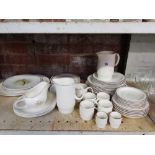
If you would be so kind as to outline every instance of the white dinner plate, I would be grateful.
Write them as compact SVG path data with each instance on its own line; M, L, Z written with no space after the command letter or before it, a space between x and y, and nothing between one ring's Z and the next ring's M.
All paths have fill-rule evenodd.
M129 101L135 103L133 102L138 102L146 100L146 95L142 90L132 87L120 87L122 88L118 88L116 91L117 95L124 100Z
M112 101L113 101L115 105L122 109L127 110L132 110L130 111L135 110L140 111L141 110L145 110L149 105L148 101L145 102L145 106L143 107L135 107L125 106L122 104L119 103L121 102L117 102L117 100L113 97L112 96Z
M29 89L33 87L38 84L42 80L40 76L36 75L28 75L24 74L26 75L18 75L10 77L5 80L4 81L2 84L4 88L8 89L9 90L22 90Z
M0 95L3 96L20 96L27 92L29 89L8 89L3 86L3 82L1 83L0 84ZM40 77L41 81L39 82L44 81L50 82L48 77L41 75L37 75Z
M117 104L118 102L120 106L124 107L137 108L145 107L147 99L143 101L136 102L132 102L124 100L118 97L116 93L113 95L113 98L116 102L117 100Z
M56 97L53 93L49 92L48 95L48 97L46 103L45 103L41 105L34 106L27 108L22 108L24 109L19 108L18 110L18 105L20 104L13 104L13 110L15 114L21 117L29 118L42 116L50 112L55 108L56 104Z

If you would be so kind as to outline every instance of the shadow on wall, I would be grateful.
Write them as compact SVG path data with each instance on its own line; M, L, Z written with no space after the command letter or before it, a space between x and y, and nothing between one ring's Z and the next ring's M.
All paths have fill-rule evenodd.
M72 73L80 75L82 79L86 79L88 75L96 71L97 63L97 59L96 52L104 50L111 50L119 53L121 57L120 63L116 70L120 71L120 72L124 73L129 45L130 39L130 35L114 34L0 34L0 74L1 78L5 78L17 74L25 74L29 73L38 74L42 74L46 75L50 77L57 74L64 73Z

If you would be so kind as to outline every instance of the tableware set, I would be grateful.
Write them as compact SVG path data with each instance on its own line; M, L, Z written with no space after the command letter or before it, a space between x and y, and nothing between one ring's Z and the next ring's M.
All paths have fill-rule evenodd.
M95 93L102 92L109 93L107 94L113 95L115 92L117 88L121 87L126 86L126 82L125 77L123 74L116 72L115 72L112 77L111 81L108 82L99 80L96 73L93 74L88 76L87 80L86 82L88 86L92 87Z
M88 121L92 120L95 113L95 110L97 110L96 116L95 118L96 126L99 128L105 128L106 124L107 126L108 119L109 117L109 122L112 128L119 128L119 127L121 123L122 118L120 113L116 112L115 113L111 110L113 110L113 105L111 101L110 102L110 98L109 94L103 93L105 92L99 92L98 94L90 93L90 92L84 95L86 96L82 98L84 99L80 102L79 108L80 118L83 120ZM117 116L118 115L120 116Z
M117 111L123 115L124 116L130 118L139 118L144 117L148 114L149 110L149 103L148 103L146 94L141 90L133 87L122 87L117 89L115 94L112 98L112 100L114 107L115 111Z
M116 72L114 72L114 67L118 65L120 58L119 54L112 51L102 51L97 53L96 53L98 57L97 73L94 73L88 76L86 83L88 84L88 86L92 87L95 93L101 92L101 91L109 94L112 95L114 94L117 88L124 86L126 86L126 80L124 75L120 73Z
M79 103L79 111L81 119L88 121L92 119L94 115L95 111L97 111L95 119L96 125L99 128L104 128L107 124L108 120L112 128L117 128L121 125L122 117L123 116L131 118L138 118L145 117L148 113L149 109L149 105L146 94L142 91L138 89L131 87L127 87L126 83L126 79L124 75L120 73L114 71L115 66L117 66L120 60L119 54L111 51L103 51L97 53L98 59L97 72L92 74L87 77L86 83L80 83L81 81L79 76L71 74L64 74L53 76L50 80L46 77L41 75L18 75L8 78L1 83L0 84L0 95L7 96L20 96L15 101L13 105L13 110L15 114L19 116L28 118L33 117L38 117L46 114L52 111L55 107L57 105L59 112L63 114L69 114L73 112L75 107L75 103Z

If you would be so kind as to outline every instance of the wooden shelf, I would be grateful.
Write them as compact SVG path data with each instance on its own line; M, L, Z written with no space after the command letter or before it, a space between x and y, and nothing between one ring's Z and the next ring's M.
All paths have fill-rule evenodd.
M63 133L72 134L76 133L79 134L91 134L89 133L98 134L128 134L132 133L137 134L154 134L155 132L155 126L152 121L148 117L139 119L133 119L123 118L123 122L120 127L119 129L112 129L108 123L107 127L104 129L98 129L95 124L95 120L89 121L82 121L80 118L79 114L78 105L73 113L69 115L63 115L56 109L50 113L44 116L36 118L25 118L19 117L15 115L12 108L13 102L16 98L17 97L4 97L0 96L0 133L5 134L9 133L20 134L24 133L27 134L40 134L65 134Z
M154 34L155 32L155 22L109 22L4 22L0 23L0 33L150 33Z

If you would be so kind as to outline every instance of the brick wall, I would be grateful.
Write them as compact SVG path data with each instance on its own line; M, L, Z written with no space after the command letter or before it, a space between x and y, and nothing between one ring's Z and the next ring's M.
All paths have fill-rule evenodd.
M97 58L95 53L102 50L112 50L121 54L121 60L118 69L120 72L124 72L125 67L128 48L130 37L130 35L112 34L0 34L0 78L5 78L17 74L24 74L29 73L38 74L42 74L46 75L50 77L50 76L62 73L72 73L80 75L84 80L90 74L96 71Z

